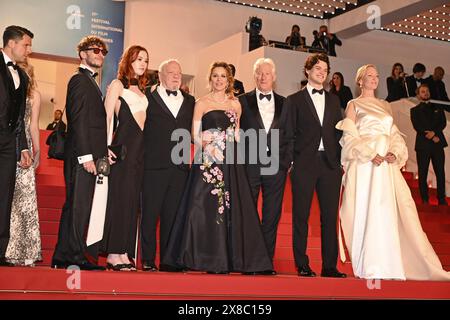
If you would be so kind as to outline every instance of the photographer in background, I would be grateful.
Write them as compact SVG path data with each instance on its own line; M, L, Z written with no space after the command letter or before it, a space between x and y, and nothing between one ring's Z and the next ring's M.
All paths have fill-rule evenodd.
M342 44L341 40L339 40L335 34L329 33L328 32L328 27L324 25L322 25L319 30L319 32L315 31L313 31L314 38L314 42L312 43L312 47L315 48L319 48L324 49L326 53L330 56L336 56L335 45L341 46Z
M303 37L301 37L300 31L300 27L297 25L293 25L292 27L291 34L286 38L285 42L289 45L290 45L294 47L304 46L305 44L305 38Z

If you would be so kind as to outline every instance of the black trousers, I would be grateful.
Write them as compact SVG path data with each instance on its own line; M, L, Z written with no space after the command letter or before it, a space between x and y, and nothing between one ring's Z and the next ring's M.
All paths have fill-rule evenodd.
M342 173L341 167L331 168L328 164L324 152L317 152L316 159L311 159L309 168L297 168L294 161L294 167L291 173L293 205L293 241L294 255L296 266L299 267L309 264L309 258L306 253L308 233L308 223L314 191L317 192L320 208L321 230L321 239L322 269L336 268L338 253L337 226L337 219Z
M178 208L180 201L182 197L189 172L181 169L175 166L169 168L156 170L145 170L142 197L141 241L142 259L154 263L156 254L156 249L157 243L156 234L158 217L160 222L160 262L164 255L165 251Z
M84 170L83 165L77 163L77 158L64 160L64 172L66 187L66 200L62 212L59 228L58 240L53 257L53 259L68 263L79 264L87 261L86 256L88 249L86 245L85 236L89 222L95 186L96 177Z
M16 171L16 141L14 133L4 133L0 132L0 184L1 188L0 195L0 258L4 257L8 246L10 235L10 227L11 209L15 185Z
M424 200L428 201L429 198L428 193L428 185L427 180L429 164L431 160L436 177L437 187L437 195L439 200L445 200L446 196L445 183L445 154L443 148L436 148L431 150L424 150L416 151L417 161L418 165L419 181L419 186L421 197Z
M247 165L247 173L252 192L252 194L256 205L259 197L260 189L262 193L263 202L262 207L262 229L265 242L271 259L273 259L276 243L277 229L281 215L285 184L287 174L286 170L280 170L274 175L261 175L259 166L255 165Z

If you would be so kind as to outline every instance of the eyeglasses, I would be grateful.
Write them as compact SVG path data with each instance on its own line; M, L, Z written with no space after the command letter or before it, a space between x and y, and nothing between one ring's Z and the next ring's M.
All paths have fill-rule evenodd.
M83 51L87 51L92 50L94 54L99 54L101 52L105 57L108 53L108 50L107 49L93 48L86 48L88 49L84 49Z

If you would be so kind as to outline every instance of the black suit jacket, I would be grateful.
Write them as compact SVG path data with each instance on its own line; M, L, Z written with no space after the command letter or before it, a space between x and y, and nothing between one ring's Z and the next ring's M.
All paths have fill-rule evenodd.
M409 94L409 97L415 97L416 95L417 84L415 79L414 76L415 75L411 75L407 77L406 76L405 82L406 80L407 90ZM429 87L430 85L429 80L424 78L422 78L421 81L422 84L427 84Z
M325 49L328 55L332 56L336 56L336 52L335 47L336 45L341 46L342 44L341 40L334 34L332 34L332 39L329 39L329 38L325 36L321 36L320 38L315 38L315 39L312 44L312 47Z
M238 96L245 93L245 90L243 84L240 80L234 79L234 92L235 96Z
M443 133L444 128L446 127L447 121L443 109L439 105L433 104L427 104L423 102L410 110L411 119L413 126L417 133L416 137L415 146L415 151L430 151L436 148L443 148L447 146L447 142ZM436 143L425 137L425 131L434 131L441 141Z
M20 157L20 151L28 148L25 132L24 117L26 102L26 97L28 85L28 77L22 69L18 67L18 72L20 80L20 85L18 89L18 103L14 104L13 100L16 91L11 73L5 63L3 55L3 52L0 52L0 130L8 130L15 131L17 139L16 147L18 160ZM14 113L18 114L17 120L10 117Z
M429 86L431 97L431 99L441 100L446 101L450 101L448 95L446 91L445 84L442 80L434 80L432 76L429 76L426 80Z
M174 165L171 159L171 153L173 148L178 143L175 141L171 141L172 132L177 129L186 129L190 134L191 130L195 101L194 97L188 94L182 92L184 99L176 118L173 115L156 90L151 93L150 88L145 92L149 102L146 120L144 128L144 144L145 148L144 159L144 164L145 170L165 169ZM184 170L189 170L189 164L182 164L178 166Z
M61 120L58 122L55 122L49 123L46 129L47 130L52 130L56 129L57 126L59 122L59 124L58 130L61 132L65 132L66 128L66 124Z
M288 161L294 161L294 167L307 168L312 161L316 161L317 153L320 143L322 137L328 165L332 168L336 168L340 166L340 159L341 147L339 143L342 133L341 131L336 129L335 126L342 118L339 98L335 95L325 91L325 108L324 112L323 125L321 126L319 118L312 100L305 86L305 88L287 97L283 109L283 118L287 118L287 128L285 137L287 145L286 149Z
M406 89L404 83L404 78L395 79L392 77L388 77L386 80L387 84L388 94L386 101L390 102L399 100L403 98L407 97Z
M287 169L289 165L288 160L284 158L286 154L285 150L285 146L283 138L285 134L284 132L286 125L281 118L285 97L273 92L275 103L275 111L273 120L268 134L266 134L263 121L259 110L257 101L256 90L253 90L238 97L242 107L242 113L240 123L240 128L245 131L249 129L255 129L257 134L261 131L266 135L267 143L262 152L267 152L267 156L271 156L272 130L277 129L279 130L279 141L274 143L279 143L279 155L273 155L278 157L281 169ZM249 140L245 138L246 148L246 164L249 164L250 157L249 156ZM258 139L257 150L258 154L257 161L257 165L261 164L259 157L259 135L257 135ZM267 151L266 147L270 149Z
M69 80L66 100L67 132L67 136L65 146L65 158L72 158L92 154L95 160L107 155L107 138L106 113L102 98L102 93L95 81L91 76L89 71L85 69L79 68L78 72Z

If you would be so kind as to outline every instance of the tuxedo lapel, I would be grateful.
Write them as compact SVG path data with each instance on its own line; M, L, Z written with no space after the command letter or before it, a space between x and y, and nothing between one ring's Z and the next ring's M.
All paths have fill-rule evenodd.
M186 106L185 106L188 100L184 93L180 90L183 96L183 101L179 111L176 117L176 119L180 118L185 111L187 110Z
M14 95L15 87L13 78L11 73L8 67L6 66L3 55L3 52L0 52L0 72L5 75L4 82L5 88L8 93L9 91L9 96L11 97Z
M280 97L274 93L273 94L275 101L275 111L274 116L270 129L277 128L278 124L282 109L282 105L283 103L281 97Z
M162 99L157 91L157 89L155 89L151 94L151 95L159 105L160 105L164 112L166 112L170 118L175 119L175 118L172 113L166 105ZM184 99L183 104L185 103L186 99ZM180 110L181 112L181 109Z
M82 73L87 77L93 86L94 86L100 97L103 97L103 95L98 85L93 78L90 71L84 68L81 68L80 66L79 71Z
M305 100L308 107L312 113L317 122L320 124L320 120L318 116L317 111L315 107L312 99L307 89L305 87L302 92L303 92L304 100Z
M325 97L324 115L323 122L323 128L327 124L329 120L331 115L330 113L332 112L330 108L329 101L330 103L330 95L328 92L324 91Z
M256 94L256 90L253 90L247 97L248 101L248 105L251 112L253 113L254 117L258 124L260 128L258 129L263 129L265 128L264 125L261 115L259 111Z

